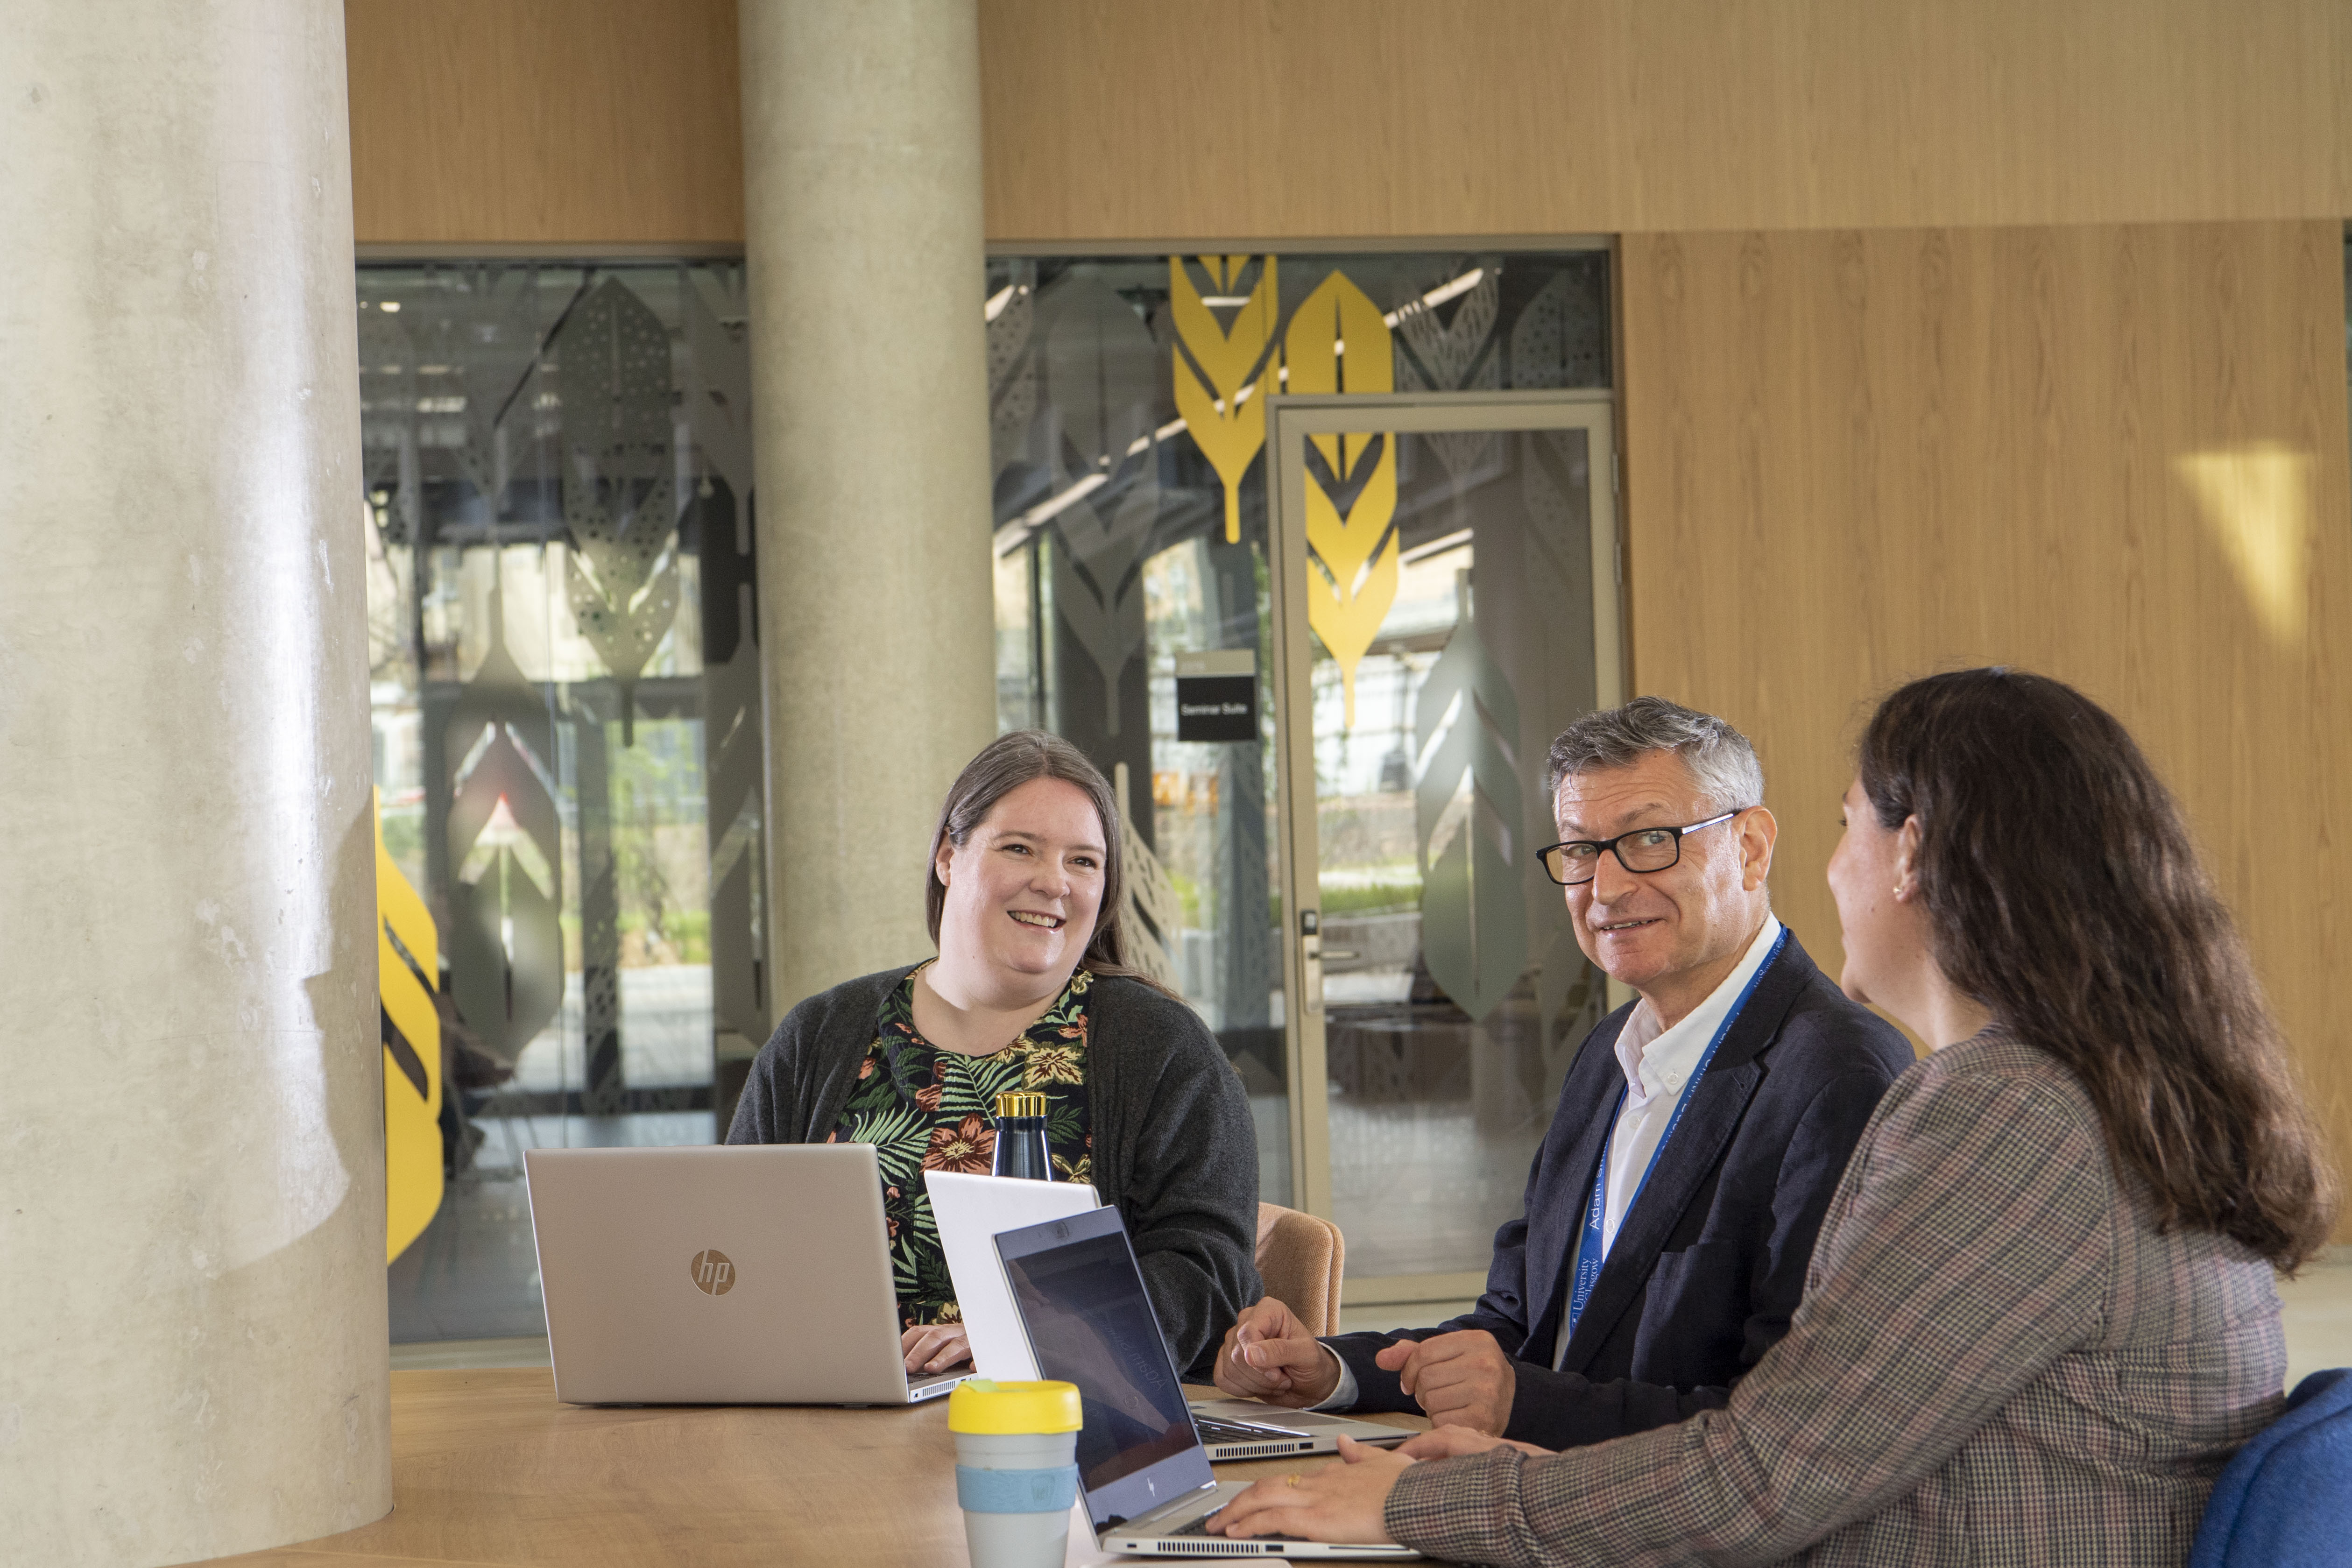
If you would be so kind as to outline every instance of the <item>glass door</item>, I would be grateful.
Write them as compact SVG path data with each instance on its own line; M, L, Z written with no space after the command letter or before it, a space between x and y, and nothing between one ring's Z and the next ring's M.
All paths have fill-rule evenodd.
M1292 1051L1293 1184L1301 1205L1338 1222L1347 1238L1350 1305L1463 1300L1481 1289L1495 1228L1518 1212L1527 1172L1577 1044L1609 1006L1606 981L1577 947L1561 897L1531 858L1554 834L1541 783L1549 740L1580 714L1620 700L1622 682L1612 432L1606 395L1454 393L1441 399L1376 395L1276 397L1269 403L1284 786L1285 1002Z

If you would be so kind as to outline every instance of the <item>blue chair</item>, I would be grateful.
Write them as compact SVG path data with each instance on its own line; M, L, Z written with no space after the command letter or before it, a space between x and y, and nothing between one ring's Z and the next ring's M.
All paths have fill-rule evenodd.
M2291 1563L2313 1568L2352 1567L2352 1367L2314 1373L2296 1387L2283 1415L2247 1444L2219 1477L2189 1559L2189 1568L2237 1568Z

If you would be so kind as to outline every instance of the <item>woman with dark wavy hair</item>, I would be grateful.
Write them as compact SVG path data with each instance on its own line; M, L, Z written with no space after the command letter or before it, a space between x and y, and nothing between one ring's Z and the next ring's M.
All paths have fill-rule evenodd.
M1866 730L1829 876L1843 930L1845 991L1894 1015L1932 1048L1882 1100L1824 1219L1792 1325L1718 1410L1634 1437L1551 1456L1453 1427L1285 1485L1261 1484L1226 1510L1226 1532L1400 1541L1439 1558L1485 1563L2180 1563L2215 1479L2232 1453L2281 1410L2284 1354L2273 1269L2293 1270L2327 1238L2336 1184L2235 929L2200 863L2178 805L2121 724L2066 685L2025 672L1993 668L1932 676L1887 697Z
M1004 734L974 757L950 789L932 838L925 900L937 958L848 981L794 1006L756 1058L729 1133L730 1143L856 1142L877 1147L908 1371L933 1374L958 1365L970 1352L925 1184L930 1170L986 1173L992 1166L995 1094L1008 1089L1044 1093L1048 1151L1058 1178L1091 1182L1104 1203L1120 1208L1160 1321L1181 1364L1208 1361L1241 1306L1261 1292L1254 1260L1258 1187L1255 1138L1244 1090L1215 1040L1190 1006L1128 965L1121 920L1123 873L1117 802L1099 771L1069 742L1039 731Z

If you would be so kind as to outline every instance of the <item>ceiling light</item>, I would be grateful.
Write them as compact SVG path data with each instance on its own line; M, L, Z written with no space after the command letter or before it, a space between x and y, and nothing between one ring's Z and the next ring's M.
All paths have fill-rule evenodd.
M1384 321L1392 329L1405 314L1417 310L1431 309L1448 301L1477 287L1484 278L1484 268L1475 268L1423 294L1418 300L1384 315Z
M984 307L984 321L992 323L1003 312L1015 296L1027 291L1025 285L1008 285L987 299Z
M1400 557L1400 564L1411 564L1469 543L1473 535L1473 529L1465 528L1433 540L1426 542L1402 552Z

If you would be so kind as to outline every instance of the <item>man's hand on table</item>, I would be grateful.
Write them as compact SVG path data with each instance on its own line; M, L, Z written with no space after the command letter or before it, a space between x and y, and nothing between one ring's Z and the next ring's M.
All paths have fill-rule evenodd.
M1374 1362L1383 1369L1399 1373L1402 1391L1416 1400L1436 1427L1464 1426L1498 1437L1507 1426L1516 1390L1514 1364L1492 1335L1485 1331L1470 1330L1437 1335L1423 1341L1399 1340L1378 1352Z
M1307 1408L1328 1399L1339 1385L1339 1361L1280 1300L1266 1297L1244 1309L1227 1333L1214 1363L1214 1384L1225 1394L1291 1408Z

